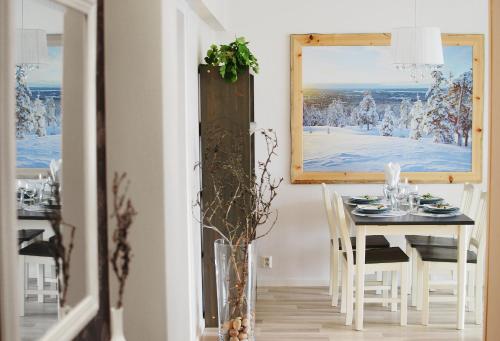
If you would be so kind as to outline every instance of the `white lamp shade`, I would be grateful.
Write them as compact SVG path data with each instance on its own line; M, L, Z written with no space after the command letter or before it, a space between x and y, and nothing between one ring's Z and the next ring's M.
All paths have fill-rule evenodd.
M391 43L394 64L436 65L440 65L444 64L443 52L441 36L441 32L439 28L435 27L403 27L392 30Z
M16 29L16 65L28 64L33 65L47 63L48 61L47 35L44 30L36 29Z

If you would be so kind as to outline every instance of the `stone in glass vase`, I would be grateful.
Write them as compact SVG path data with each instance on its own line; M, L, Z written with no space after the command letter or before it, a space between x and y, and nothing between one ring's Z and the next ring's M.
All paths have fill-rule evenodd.
M251 341L255 341L255 314L256 292L256 254L253 243L246 245L231 245L225 241L220 239L215 241L215 250L216 274L219 324L218 337L218 341L242 341L246 340Z

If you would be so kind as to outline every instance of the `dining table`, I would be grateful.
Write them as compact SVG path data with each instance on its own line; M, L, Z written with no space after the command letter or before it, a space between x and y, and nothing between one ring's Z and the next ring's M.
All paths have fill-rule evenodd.
M457 256L457 305L456 328L460 330L464 329L466 297L466 261L468 247L467 240L470 226L474 225L474 220L462 213L451 217L422 216L409 213L399 216L378 215L362 216L353 213L355 207L349 203L349 197L344 197L344 208L349 221L355 232L356 240L356 268L355 321L355 330L363 331L364 292L366 237L370 235L397 235L401 236L412 235L437 236L456 236L458 241Z

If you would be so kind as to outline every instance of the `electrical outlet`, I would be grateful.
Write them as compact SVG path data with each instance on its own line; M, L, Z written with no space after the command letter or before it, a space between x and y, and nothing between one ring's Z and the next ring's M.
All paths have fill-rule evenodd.
M262 267L265 268L271 269L272 267L272 256L262 256L261 260L262 262Z

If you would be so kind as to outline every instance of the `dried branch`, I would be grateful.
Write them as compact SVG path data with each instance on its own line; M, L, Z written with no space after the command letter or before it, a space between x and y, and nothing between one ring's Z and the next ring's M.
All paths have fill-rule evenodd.
M52 252L56 268L59 297L59 305L62 309L66 303L68 287L69 287L71 257L74 246L74 240L76 227L63 221L61 210L46 210L45 215L51 225L54 234L53 241L51 245ZM61 207L61 201L59 188L59 184L56 182L51 182L51 190L54 195L54 200L56 207ZM63 228L69 229L69 240L66 247L64 239Z
M200 221L204 227L215 231L231 245L248 245L254 240L268 235L274 227L277 220L277 212L272 209L272 204L276 197L283 178L274 179L271 174L270 168L272 160L277 154L278 143L275 131L268 129L257 130L256 135L263 137L266 144L266 156L264 160L258 162L256 171L245 167L243 148L243 139L249 136L231 134L222 128L214 127L207 135L210 148L206 148L203 152L203 166L204 178L209 179L198 194L194 207L201 207ZM268 231L258 236L257 231L259 226L269 224ZM204 191L206 199L200 200ZM195 169L202 166L196 164ZM270 224L270 218L275 217Z
M129 230L137 213L131 201L127 196L129 186L131 182L127 181L123 190L121 188L127 176L126 172L119 175L115 172L112 189L113 199L113 209L111 217L116 219L117 224L113 234L112 239L115 245L110 261L119 283L119 290L117 304L117 308L123 307L123 298L126 281L129 273L129 267L131 260L131 247L128 240Z

